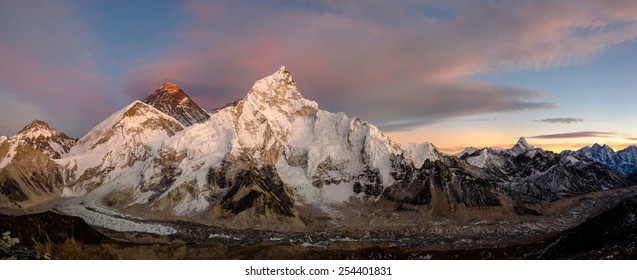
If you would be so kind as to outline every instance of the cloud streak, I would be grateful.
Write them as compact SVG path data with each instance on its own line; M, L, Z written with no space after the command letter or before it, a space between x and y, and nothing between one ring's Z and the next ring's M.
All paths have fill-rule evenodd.
M579 132L564 133L556 134L550 134L533 136L528 138L545 139L555 139L576 138L599 137L605 138L610 137L615 137L619 136L618 134L609 132L595 131L581 131Z
M563 124L572 124L582 122L584 122L584 119L580 118L549 118L547 119L542 119L534 120L534 122L552 123Z
M499 121L499 119L493 118L475 118L471 119L466 119L463 121L470 122L486 122Z

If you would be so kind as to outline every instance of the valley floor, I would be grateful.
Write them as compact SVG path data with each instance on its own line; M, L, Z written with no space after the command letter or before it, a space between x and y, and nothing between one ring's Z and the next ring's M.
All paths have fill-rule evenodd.
M0 258L109 259L516 259L557 258L633 258L635 254L637 226L637 186L589 194L534 206L527 215L510 215L496 209L464 209L452 217L429 217L425 208L413 208L396 211L396 205L388 202L355 202L346 209L335 204L331 210L338 214L329 219L324 212L309 208L303 210L305 227L288 231L222 227L182 221L149 221L92 206L79 204L65 204L54 212L20 215L4 212L0 219L0 232L10 232L11 237L20 239L20 243L9 246L0 246Z

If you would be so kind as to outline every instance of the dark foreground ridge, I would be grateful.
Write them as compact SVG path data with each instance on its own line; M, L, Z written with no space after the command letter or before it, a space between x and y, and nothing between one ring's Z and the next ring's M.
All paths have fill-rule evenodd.
M568 258L581 259L637 259L637 197L633 197L625 200L616 207L599 215L591 220L587 221L576 227L565 232L547 246L541 254L541 258L552 259L564 259Z

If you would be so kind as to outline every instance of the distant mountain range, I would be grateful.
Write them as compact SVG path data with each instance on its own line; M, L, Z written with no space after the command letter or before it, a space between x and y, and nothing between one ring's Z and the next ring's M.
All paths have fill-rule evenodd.
M618 172L623 176L634 182L637 182L637 147L633 146L630 146L622 150L615 152L613 149L606 145L601 146L597 143L590 147L585 147L575 151L565 151L561 154L567 156L577 154L585 156L588 158L601 163Z
M111 217L134 217L205 222L222 220L236 226L252 224L268 228L282 224L304 227L308 211L319 211L335 219L345 214L335 214L333 205L357 205L364 202L395 203L398 210L420 207L431 217L458 217L473 209L496 207L505 214L522 215L536 212L531 205L594 192L629 186L637 170L637 148L631 147L616 153L606 146L593 145L574 152L555 153L532 147L522 138L510 149L468 149L456 156L444 155L431 143L401 145L394 142L375 126L358 118L321 110L316 102L305 99L299 91L289 71L283 66L277 72L256 82L245 98L209 112L202 109L175 84L166 83L142 101L136 101L110 116L80 139L71 138L41 121L34 121L14 136L0 138L0 206L7 208L28 208L47 203L59 203L59 211L86 218L87 222L103 227L113 226L113 222L80 211L96 211Z

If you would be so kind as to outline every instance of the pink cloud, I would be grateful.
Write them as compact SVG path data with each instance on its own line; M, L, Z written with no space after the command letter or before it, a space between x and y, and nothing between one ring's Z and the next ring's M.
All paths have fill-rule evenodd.
M255 80L269 74L283 64L291 70L304 95L319 102L323 108L360 116L390 128L402 129L454 117L492 112L546 109L555 107L546 96L531 89L490 84L472 80L473 75L487 72L560 67L587 62L612 47L637 38L637 7L630 5L623 9L620 2L592 1L556 1L513 2L493 4L475 1L446 1L423 4L417 1L391 2L372 2L326 1L315 3L318 8L275 6L229 2L216 3L188 2L185 9L193 20L185 25L177 37L181 39L154 62L131 71L127 82L129 95L138 98L145 96L158 84L158 77L171 77L182 80L185 88L197 100L209 95L215 96L202 103L208 109L242 97ZM452 11L448 17L439 18L422 16L428 4ZM139 91L148 82L156 83Z

